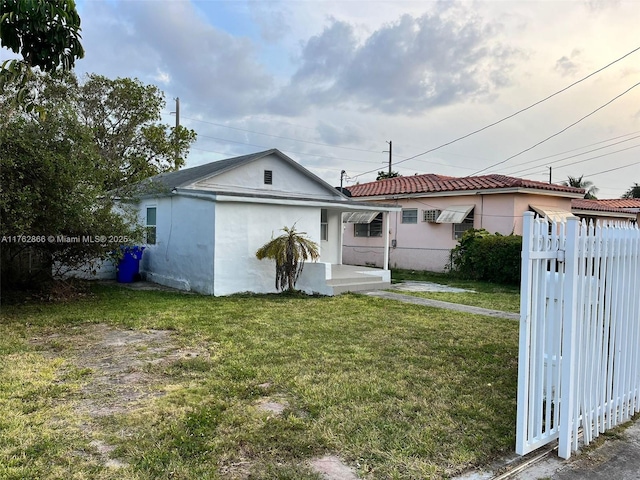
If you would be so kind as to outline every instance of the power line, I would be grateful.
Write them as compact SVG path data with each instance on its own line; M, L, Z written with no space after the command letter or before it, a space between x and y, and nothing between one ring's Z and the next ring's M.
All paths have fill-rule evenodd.
M555 164L559 162L584 155L590 153L611 147L612 146L631 140L638 138L640 138L640 135L635 137L608 145L577 154L566 157L550 162L545 162L551 165ZM618 150L593 157L559 166L560 168L576 164L585 162L593 159L600 158L616 153L631 149L640 146L640 144L619 150ZM544 165L537 165L535 166L527 167L523 169L510 173L510 175L514 175L534 169L536 169Z
M353 151L357 151L369 153L380 153L379 151L375 151L350 147L328 144L320 142L317 142L276 135L259 132L252 130L235 127L208 121L200 120L183 116L181 118L204 123L216 126L230 129L275 138L292 141L333 148L339 148Z
M306 153L293 151L286 149L281 149L282 151L287 153L296 155L331 159L336 160L364 163L375 163L375 161L361 160L344 158L340 157L335 157L326 155L322 155L310 153ZM198 137L208 138L210 139L237 144L267 149L273 148L272 146L268 146L253 144L245 142L236 141L198 134ZM201 149L203 148L190 147L198 150L213 153L218 153L225 154L225 153L216 151Z
M394 164L396 165L408 161L432 152L459 141L505 121L544 102L563 92L584 81L620 61L639 50L640 50L640 46L636 48L615 60L597 70L556 92L524 108L497 121L455 139L410 157L404 159ZM360 173L358 176L373 172L374 170Z
M640 161L638 161L633 163L614 168L595 173L587 175L585 176L589 177L593 177L602 174L630 167L631 166L639 165Z
M529 147L501 161L479 170L472 174L472 176L480 173L499 165L503 164L512 159L540 145L557 136L591 116L597 112L610 104L617 99L621 97L639 85L640 85L640 81L631 87L583 117L557 132Z
M611 138L565 151L531 160L515 164L507 168L514 168L542 160L544 160L586 148L596 145L639 133L640 131L636 131L631 133ZM545 162L544 164L553 163L589 153L616 145L633 139L640 138L640 135L601 147L557 160L553 162ZM543 163L535 167L529 167L522 170L526 170L530 168L536 168L543 165ZM518 171L513 173L518 173Z

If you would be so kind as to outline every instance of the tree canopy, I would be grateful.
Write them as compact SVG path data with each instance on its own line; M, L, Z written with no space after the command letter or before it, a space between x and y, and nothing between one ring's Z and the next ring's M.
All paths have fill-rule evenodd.
M376 179L377 181L379 180L391 178L395 178L401 176L399 173L394 171L390 172L382 171L378 171Z
M25 104L29 111L34 107L29 96L30 92L26 85L33 75L32 69L37 67L40 71L50 73L58 70L69 71L73 69L76 59L84 58L84 50L81 44L80 26L81 21L76 9L74 0L0 0L0 45L21 56L23 60L11 59L4 61L0 68L0 90L5 88L6 83L11 82L19 86L14 99L19 104Z
M636 183L634 183L634 185L627 190L622 196L621 198L626 199L636 198L640 198L640 184Z
M157 88L131 79L110 79L93 75L80 84L72 73L49 75L36 72L27 83L27 88L38 93L34 98L37 108L46 111L46 116L12 107L12 98L21 86L15 81L0 93L0 227L3 281L16 277L21 257L26 250L42 259L43 270L31 273L46 276L57 260L71 267L81 264L88 259L104 256L120 244L138 241L140 230L136 228L137 218L127 215L126 204L119 204L119 214L115 213L112 193L117 187L120 197L124 187L155 174L179 168L183 164L190 145L195 138L195 132L182 127L178 129L159 123L160 113L164 105L164 97ZM89 239L78 243L58 242L58 236ZM94 242L98 236L106 241Z
M100 75L91 74L86 78L85 82L76 87L75 81L69 83L75 99L78 114L83 124L90 128L102 160L100 166L105 175L105 185L107 189L121 188L161 172L179 169L184 163L190 146L195 139L195 132L184 127L172 127L159 123L165 103L164 94L155 85L146 85L136 79L124 78L110 79Z
M585 180L583 179L584 175L579 176L581 177L576 177L568 176L568 180L562 183L562 185L585 189L584 199L597 199L596 195L599 190L591 181Z

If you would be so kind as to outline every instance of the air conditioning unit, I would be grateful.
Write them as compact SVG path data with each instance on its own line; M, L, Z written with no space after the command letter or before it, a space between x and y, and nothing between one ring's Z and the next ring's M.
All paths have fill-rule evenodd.
M437 209L433 209L431 210L423 210L422 213L423 213L423 217L422 221L425 222L435 223L437 219L440 215L441 214L441 210Z

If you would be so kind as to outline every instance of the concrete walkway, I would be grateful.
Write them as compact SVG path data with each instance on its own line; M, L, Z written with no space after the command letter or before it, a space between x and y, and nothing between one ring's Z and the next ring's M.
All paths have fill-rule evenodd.
M516 320L520 319L519 313L512 313L453 303L402 294L386 291L377 290L364 293L367 295L419 305L452 310L473 314Z
M640 479L640 422L635 422L623 430L618 431L616 435L605 438L598 446L588 447L572 454L571 459L563 460L557 456L557 446L544 447L523 457L514 454L490 466L456 477L452 480L635 480Z

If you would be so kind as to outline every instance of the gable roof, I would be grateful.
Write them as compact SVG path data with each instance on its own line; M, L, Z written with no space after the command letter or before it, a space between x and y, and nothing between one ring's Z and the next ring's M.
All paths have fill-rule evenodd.
M277 149L274 148L264 151L212 162L198 166L171 172L165 172L149 178L142 183L147 186L154 185L163 189L172 190L186 187L200 181L223 173L241 166L271 155L275 155L297 170L304 175L315 181L335 196L339 197L348 198L347 197L323 180Z
M244 164L264 157L274 152L274 149L268 151L255 153L208 163L201 165L171 172L166 172L153 176L147 180L151 182L157 182L162 184L170 189L184 187L200 180L232 169Z
M391 178L348 187L353 197L386 196L392 195L465 191L478 190L511 189L518 188L565 193L569 195L584 195L583 189L535 181L495 174L481 176L455 177L432 174L424 174L411 176Z

